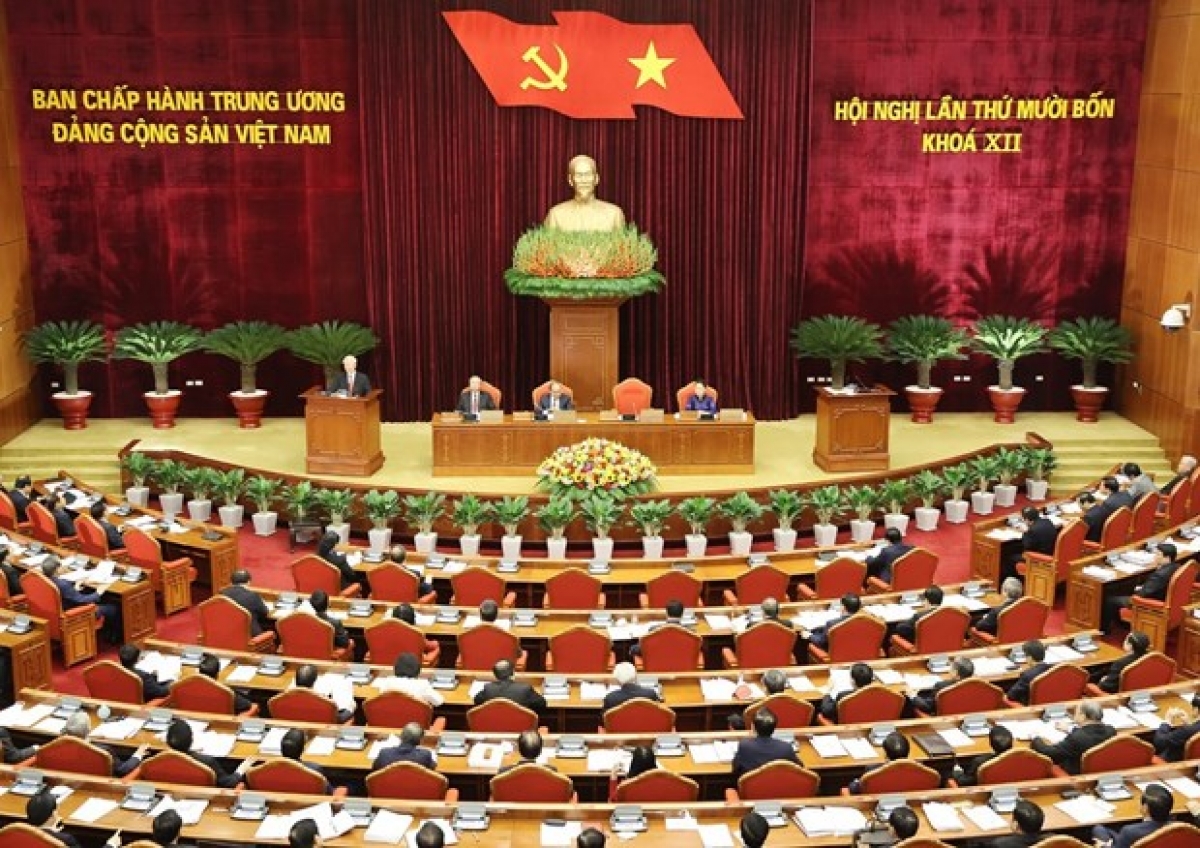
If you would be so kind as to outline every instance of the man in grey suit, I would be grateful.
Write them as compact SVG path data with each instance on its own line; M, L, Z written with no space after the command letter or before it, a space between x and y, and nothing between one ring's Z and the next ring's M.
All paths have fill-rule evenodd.
M371 392L371 384L366 374L357 371L357 358L352 355L348 355L342 359L343 371L334 380L329 390L331 394L338 394L356 397L364 397Z

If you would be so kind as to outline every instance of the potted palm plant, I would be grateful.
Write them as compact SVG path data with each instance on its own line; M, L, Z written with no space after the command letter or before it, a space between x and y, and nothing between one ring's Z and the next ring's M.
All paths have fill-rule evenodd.
M572 499L564 495L554 495L535 513L541 527L549 535L546 541L547 547L547 555L549 559L561 560L566 558L567 546L568 541L564 535L567 528L575 518L575 505Z
M607 563L612 559L614 541L609 535L612 528L621 521L625 507L614 496L603 490L597 490L580 501L579 510L587 528L593 533L593 555L596 560Z
M276 499L281 499L292 522L304 518L304 514L313 503L313 487L311 481L304 481L288 486L283 486L282 480L258 475L247 480L245 484L245 496L254 504L255 510L251 517L255 535L262 536L271 536L277 531L278 513L273 507Z
M88 411L93 397L92 392L79 390L78 372L81 364L88 361L102 361L106 358L107 346L103 327L94 322L81 320L77 321L51 321L35 326L23 334L22 341L27 355L34 364L50 363L62 369L64 381L62 390L54 393L52 399L62 418L64 429L75 430L86 428Z
M678 503L676 510L680 516L689 526L691 532L685 535L685 543L687 556L691 558L704 556L707 548L707 526L711 519L716 507L715 499L705 496L696 496L685 499Z
M521 557L522 537L520 533L520 525L530 513L528 496L505 496L493 503L492 508L495 520L505 530L501 542L502 559L506 561L516 561Z
M909 517L905 510L907 504L913 493L909 479L891 479L884 481L878 489L879 499L885 510L884 517L884 528L894 527L899 530L902 536L906 535L909 522Z
M731 522L731 529L729 533L730 553L735 556L748 556L753 543L753 534L747 531L748 526L762 516L767 509L759 503L746 491L741 491L721 502L718 507L719 513Z
M662 536L662 530L674 510L669 501L664 499L639 501L631 506L629 511L631 520L642 535L643 555L646 559L661 559L665 542Z
M774 548L778 552L789 552L794 550L797 534L794 524L804 509L804 502L800 495L794 491L786 489L777 489L769 492L769 507L776 519L777 526L773 529Z
M858 362L883 356L882 331L878 326L856 317L833 315L826 315L808 319L799 323L792 331L791 345L799 358L825 359L829 362L831 373L831 389L838 391L844 389L847 362Z
M184 487L193 496L187 503L188 513L193 521L206 522L211 518L212 506L211 494L216 484L216 471L208 466L197 466L188 469Z
M126 489L125 496L129 504L135 507L144 508L148 507L150 490L146 484L152 475L156 467L156 461L141 451L132 451L125 456L121 462L123 469L129 474L132 481L132 486Z
M966 492L973 478L972 471L965 462L943 468L941 473L950 497L943 504L943 509L948 523L965 523L970 505L965 498Z
M241 468L233 468L222 472L218 470L216 483L214 489L222 504L217 510L223 527L240 528L244 521L244 508L239 500L245 490L245 471Z
M410 527L415 529L414 538L414 546L419 553L428 554L435 549L437 542L437 533L433 529L436 521L443 515L445 508L445 495L432 491L422 495L411 495L406 497L403 502L405 517ZM364 505L370 517L370 506L364 499Z
M1028 498L1033 501L1041 501L1047 498L1050 484L1047 478L1057 465L1057 460L1052 450L1048 448L1026 448L1025 453L1026 489Z
M180 489L187 479L188 469L186 465L168 458L156 462L151 478L160 486L159 502L160 510L166 515L175 516L182 513L184 496Z
M1069 359L1079 360L1082 365L1082 383L1071 387L1078 422L1095 423L1109 391L1107 387L1097 385L1097 371L1100 363L1120 364L1129 362L1133 358L1132 337L1128 330L1112 319L1103 317L1087 317L1062 322L1050 332L1048 339L1051 347Z
M997 361L999 379L997 384L987 387L993 408L995 421L999 423L1014 423L1015 414L1025 394L1024 388L1013 386L1013 372L1017 359L1043 351L1046 329L1030 319L1001 315L994 315L981 318L973 327L972 347L977 351L993 357Z
M921 505L914 510L916 526L918 530L930 532L937 529L940 513L935 505L937 498L946 492L946 483L942 476L928 469L924 469L911 477L909 482L914 495L921 501Z
M831 547L837 543L838 528L833 519L842 509L844 504L843 494L837 485L829 485L811 490L805 499L805 503L814 513L816 520L813 526L814 545L819 548Z
M350 535L350 525L346 519L351 515L356 498L354 492L349 489L341 489L321 488L316 491L316 505L326 516L328 520L326 530L336 532L339 536L341 544L348 544Z
M241 371L239 389L228 394L238 416L240 427L246 429L261 427L261 420L269 392L258 388L256 383L257 365L286 346L287 334L283 327L263 321L235 321L213 330L204 336L202 344L204 349L237 362Z
M141 361L151 366L154 380L154 390L143 394L155 429L173 428L182 393L169 387L169 365L182 356L198 349L202 341L202 333L194 327L176 321L164 321L139 324L123 328L116 333L113 358Z
M983 515L990 514L993 510L995 503L995 494L991 490L992 481L998 478L999 467L996 455L979 455L967 463L969 469L976 488L971 494L971 505L974 513Z
M952 359L966 359L963 350L969 342L966 332L956 327L947 319L931 315L912 315L899 318L887 328L887 346L891 359L904 363L915 363L917 368L917 383L905 387L911 411L911 420L918 423L930 423L937 405L943 393L942 389L931 385L931 370L938 361Z
M852 541L858 543L870 541L874 535L875 523L871 517L880 505L879 490L869 485L864 485L855 487L850 487L845 491L844 496L846 507L856 515L850 523Z
M277 492L282 507L290 526L299 523L311 523L313 519L313 514L319 506L319 490L310 480L302 480L291 484L282 486ZM253 493L248 488L248 493L253 499Z
M396 490L387 490L381 491L372 489L365 494L362 500L364 513L373 526L368 531L370 553L381 556L390 546L392 534L392 522L404 512L404 504ZM445 495L436 495L436 511L431 514L417 509L414 514L419 513L419 518L410 517L410 522L415 521L420 526L431 526L441 513ZM429 554L433 549L433 543L423 549L419 541L416 545L418 552ZM436 533L432 538L436 543ZM419 499L423 496L410 496Z
M1018 488L1014 483L1019 474L1025 469L1025 460L1023 451L1019 449L1010 449L1001 447L994 456L997 482L993 488L996 506L1007 508L1015 505Z
M451 519L461 531L459 539L461 554L466 557L474 557L478 555L481 538L479 531L480 526L490 520L492 513L491 504L468 492L451 504Z
M287 334L286 346L298 358L321 366L323 370L324 387L329 387L333 382L344 357L348 355L359 355L376 347L379 339L369 328L352 322L326 321L294 329Z

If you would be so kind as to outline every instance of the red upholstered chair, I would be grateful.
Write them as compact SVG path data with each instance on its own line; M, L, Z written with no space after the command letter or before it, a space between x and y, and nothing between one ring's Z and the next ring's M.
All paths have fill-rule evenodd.
M759 623L749 628L735 637L734 649L722 648L723 661L726 668L766 668L785 667L795 664L794 651L796 634L793 629L777 621L768 620Z
M790 579L788 574L771 565L760 565L752 567L736 577L734 590L724 590L725 604L731 606L759 604L768 597L784 602L789 598L788 590Z
M498 698L488 701L467 711L466 716L468 728L471 732L484 733L520 733L525 731L538 729L538 715L531 710L506 699Z
M331 726L339 725L337 705L333 700L308 688L292 688L278 694L268 700L267 706L271 718L280 720L306 722Z
M1131 848L1193 848L1200 843L1200 829L1193 825L1181 822L1174 822L1136 841ZM1039 843L1039 848L1045 848L1046 842Z
M540 803L545 804L574 803L576 799L571 779L565 775L539 765L525 763L518 765L492 778L490 782L491 801L501 803Z
M1029 706L1061 703L1081 698L1088 683L1089 674L1084 668L1068 663L1060 663L1041 673L1030 682ZM1009 704L1014 707L1020 704Z
M869 593L881 593L922 590L934 584L938 560L938 555L924 548L915 547L893 562L891 583L887 583L876 577L868 578L866 588Z
M204 646L218 649L262 653L273 653L277 646L277 637L273 631L265 631L257 636L252 636L251 616L249 612L232 600L222 595L215 595L199 604L200 631L198 641Z
M172 750L162 750L145 760L140 767L138 779L157 784L163 783L207 787L214 787L216 780L215 774L212 769L186 754Z
M445 775L411 762L397 762L381 770L369 773L366 779L367 795L372 798L383 798L403 800L443 802L450 804L457 803L459 794L457 789L450 788L448 779Z
M877 683L872 683L843 697L838 704L838 722L832 722L822 715L818 715L819 725L830 726L837 724L861 724L896 720L901 716L906 704L905 695Z
M107 778L113 776L113 759L110 753L87 741L71 736L58 736L38 749L31 765L39 769L90 775Z
M813 703L785 692L768 696L747 707L743 714L745 727L752 727L754 717L761 708L768 708L776 717L778 728L796 728L811 726L815 710Z
M0 492L0 527L6 530L19 531L23 532L27 531L30 525L28 521L18 523L16 509L11 500L7 492ZM1185 507L1187 498L1185 496L1184 501Z
M1026 552L1022 561L1017 564L1017 571L1026 578L1026 593L1052 607L1057 586L1067 581L1070 575L1071 562L1081 557L1088 525L1079 519L1074 519L1065 524L1056 538L1053 555L1048 556L1034 552ZM1053 579L1048 577L1053 568Z
M1117 735L1084 752L1080 759L1080 774L1110 773L1119 773L1150 765L1154 757L1154 745L1135 736L1127 735ZM1055 765L1055 774L1060 775L1064 773Z
M63 843L50 832L30 825L23 822L16 822L0 828L0 843L7 848L63 848Z
M784 760L778 760L761 766L740 776L736 789L730 788L726 790L726 802L753 801L783 799L789 800L816 797L819 787L820 779L817 774L795 763Z
M652 405L653 388L639 379L630 377L618 383L613 389L613 404L617 412L624 415L638 414Z
M294 561L290 566L296 590L301 593L308 595L319 589L325 591L330 598L343 597L357 597L361 595L361 585L353 582L343 590L341 583L342 579L338 568L315 554L308 554Z
M96 631L103 626L104 619L97 616L96 604L88 604L64 610L58 587L40 572L30 571L20 576L21 587L26 598L30 615L46 620L48 635L51 641L59 643L62 649L64 665L70 666L94 657L97 652Z
M1191 513L1200 505L1200 498L1194 497L1196 490L1194 480L1190 478L1179 483L1166 498L1158 523L1159 529L1176 526L1186 521ZM1197 502L1189 505L1190 501Z
M999 614L996 635L985 633L973 627L969 630L971 647L986 647L998 644L1014 644L1040 638L1044 634L1046 621L1049 614L1049 607L1040 600L1028 596L1020 598Z
M156 593L162 601L164 614L168 615L192 607L191 585L198 575L190 557L182 557L171 560L164 560L161 546L158 540L140 529L131 527L123 535L127 559L131 563L141 568L150 575Z
M1084 540L1083 553L1088 554L1112 550L1123 546L1127 542L1132 521L1132 511L1127 507L1120 507L1106 519L1101 533L1101 537L1098 543Z
M432 706L424 701L399 691L386 691L364 700L362 707L367 724L373 727L379 727L400 729L409 723L416 722L423 728L437 734L444 730L446 722L444 717L434 718Z
M548 609L579 610L604 609L606 604L602 581L580 568L567 568L546 579L543 607Z
M420 658L423 666L435 666L440 658L440 644L432 640L427 640L421 632L413 626L394 618L387 618L363 631L367 649L365 661L373 664L393 666L398 655L405 653L412 653Z
M617 785L614 797L615 803L624 804L686 803L697 802L700 787L694 780L660 767L644 772L634 777L623 780Z
M526 661L526 652L521 649L519 639L516 635L493 624L485 623L460 633L457 640L459 652L455 664L457 668L472 670L491 670L497 661L504 659L512 661L517 671L524 670Z
M353 640L348 646L341 648L334 648L335 631L332 625L313 614L305 612L293 612L277 623L276 627L280 643L280 653L291 658L326 660L344 660L352 656Z
M532 406L534 409L538 409L542 397L549 394L552 381L546 381L533 389L531 394ZM574 397L573 390L567 385L560 383L560 393L574 401Z
M599 728L599 732L618 734L652 734L672 733L675 728L676 715L673 709L665 705L646 698L633 698L603 713L603 725Z
M647 591L639 595L640 605L643 609L664 609L669 601L678 600L688 609L704 606L701 596L703 584L690 574L676 569L671 569L660 574L646 583Z
M0 608L8 609L18 612L26 612L28 608L27 600L24 594L20 594L10 597L7 581L6 579L0 579Z
M502 394L501 390L486 380L480 379L480 390L490 396L493 402L495 409L502 410ZM470 392L470 385L463 387L460 393Z
M640 640L640 654L634 657L637 668L655 672L667 672L688 671L703 668L702 641L699 635L679 625L666 624L653 630Z
M88 556L100 559L106 559L125 558L125 551L112 552L109 547L107 535L99 523L88 514L79 514L75 520L75 525L80 551Z
M324 795L327 791L327 780L325 776L296 761L288 759L272 759L249 769L245 774L245 783L248 790L271 793L282 793L316 795ZM336 787L331 795L335 799L344 798L347 793L346 787Z
M689 398L695 393L695 382L691 382L676 391L675 395L678 411L685 411ZM713 401L717 403L719 396L719 392L712 385L705 384L706 388L706 394L712 397Z
M368 573L368 580L371 592L370 596L372 600L400 603L401 602L425 604L435 603L437 599L436 590L419 596L420 581L416 574L401 565L393 563L387 563L377 566Z
M1189 760L1200 759L1200 731L1188 739L1184 747L1184 759Z
M547 672L574 674L602 673L610 670L614 667L615 659L610 638L603 632L584 625L578 625L554 635L548 640L548 650L545 662Z
M798 584L798 600L831 599L839 598L849 593L857 594L861 591L866 575L867 568L865 562L846 557L839 557L817 571L814 578L815 586L811 587L804 584Z
M916 654L953 654L963 649L966 633L971 621L970 615L966 610L955 607L940 607L923 616L916 622L914 641L910 642L899 635L894 635L890 637L888 654L892 656L908 656Z
M1175 679L1177 664L1174 659L1156 651L1151 651L1124 668L1119 675L1117 692L1134 692L1169 684ZM1086 689L1088 695L1101 696L1107 694L1096 685L1089 683Z
M199 712L230 716L235 715L235 693L230 687L221 682L199 674L195 674L179 680L172 685L169 700L171 708L192 712ZM259 713L257 704L252 704L251 708L238 715L242 717L252 717Z
M1165 649L1170 633L1178 627L1183 619L1197 575L1198 564L1193 558L1178 568L1171 578L1164 601L1132 596L1130 607L1121 611L1121 619L1131 622L1131 629L1146 633L1153 648L1160 651Z
M1133 506L1129 538L1130 542L1145 539L1154 534L1154 528L1160 496L1157 492L1151 492L1142 496Z
M491 600L506 608L515 606L516 594L512 591L508 591L503 578L485 568L476 566L467 568L451 577L451 582L453 594L451 600L452 605L477 607L487 600Z
M30 502L26 512L30 525L29 531L34 538L46 544L58 546L75 548L78 544L78 535L60 537L54 517L50 511L39 502Z
M936 696L936 714L941 715L961 715L1002 709L1006 703L1003 690L986 680L975 678L969 678L960 681L939 691ZM919 715L925 715L922 711L917 710Z
M941 784L941 776L937 771L921 763L910 760L896 760L867 771L863 775L860 782L860 793L866 795L892 794L929 791L939 788ZM841 795L850 795L849 787L843 787Z
M83 670L83 678L90 697L134 705L159 706L166 702L167 698L159 698L146 702L143 698L144 688L140 677L133 672L110 660L100 660Z
M823 649L815 645L809 644L809 656L817 663L835 663L871 660L879 658L887 630L886 623L868 613L859 612L828 629L828 649Z
M980 767L977 773L977 782L981 785L991 785L1040 780L1050 777L1053 771L1053 762L1047 757L1028 748L1014 748L988 761Z

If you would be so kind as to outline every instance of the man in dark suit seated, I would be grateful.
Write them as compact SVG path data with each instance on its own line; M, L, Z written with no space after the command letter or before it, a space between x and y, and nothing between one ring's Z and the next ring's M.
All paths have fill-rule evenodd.
M989 848L1030 848L1047 837L1043 832L1045 813L1037 804L1025 799L1021 799L1016 802L1012 816L1012 825L1013 833L982 842Z
M694 380L692 387L693 391L687 398L685 410L714 416L718 411L716 399L708 391L707 385L701 380Z
M342 622L329 616L328 610L329 604L329 595L323 590L317 589L310 596L309 603L316 617L331 625L334 631L333 640L334 647L339 649L347 647L351 641L347 630Z
M891 583L894 563L905 554L913 550L913 546L904 543L902 534L896 527L890 527L885 531L884 538L887 543L877 555L868 557L866 561L868 578L875 577L886 583Z
M250 573L242 568L232 572L230 585L221 590L220 594L230 599L249 612L251 617L251 636L257 636L266 631L274 629L274 624L271 618L269 610L262 598L248 587L251 577Z
M618 688L606 694L603 701L603 710L607 711L635 698L643 698L655 701L661 701L655 689L641 685L636 682L636 669L633 663L623 662L616 665L613 672Z
M1176 474L1167 483L1162 486L1160 493L1165 496L1170 495L1179 484L1190 477L1197 466L1197 458L1189 455L1183 455L1177 465Z
M500 769L498 773L502 773L521 765L535 765L553 771L557 771L556 767L549 763L539 764L538 760L543 751L544 745L540 732L530 729L519 734L517 742L518 762Z
M887 763L910 759L911 746L907 738L899 732L893 731L886 736L882 744ZM855 778L848 786L849 791L854 794L860 794L862 790L862 778ZM863 778L879 767L864 772Z
M1029 640L1023 644L1022 649L1026 657L1028 665L1008 689L1006 696L1009 700L1027 705L1029 701L1030 689L1033 680L1039 675L1051 667L1045 660L1046 649L1043 643L1039 640Z
M162 848L187 848L188 843L184 843L179 840L183 825L182 819L179 813L173 809L167 809L157 815L153 820L151 832L153 842ZM112 845L112 840L105 845Z
M215 655L206 652L202 655L196 670L202 675L219 682L221 668L219 659ZM231 689L234 695L234 703L233 708L235 716L251 709L253 704L243 691Z
M486 684L476 695L474 701L476 706L497 698L503 698L514 702L541 715L546 709L546 699L529 684L513 680L514 666L510 660L500 660L494 666L493 671L495 680Z
M64 825L57 815L57 800L48 787L44 787L30 798L26 805L26 815L27 823L59 841L68 848L81 848L80 844L75 836L63 829Z
M254 763L253 759L245 759L232 773L227 771L216 757L191 751L194 740L192 728L185 720L177 718L172 720L167 730L165 740L170 749L188 756L211 769L215 775L217 787L231 789L237 786L242 776Z
M1006 542L1002 548L1001 578L1006 579L1017 574L1017 567L1027 553L1037 553L1048 557L1053 555L1057 538L1061 528L1039 511L1036 507L1026 506L1020 511L1025 528L1020 540L1015 544Z
M1107 693L1112 694L1118 692L1121 673L1130 665L1147 654L1150 647L1150 639L1146 634L1136 631L1131 631L1127 636L1124 642L1125 655L1112 662L1108 669L1097 681L1098 688Z
M23 523L28 521L27 511L28 507L33 500L33 493L31 477L27 475L21 475L16 478L13 489L8 494L14 506L18 523Z
M852 593L844 594L839 602L842 610L842 614L829 621L823 626L819 626L808 632L801 630L801 636L806 639L806 644L815 646L823 650L827 650L829 646L829 629L860 612L862 604L859 595Z
M319 684L319 673L315 665L305 663L296 670L294 679L295 687L313 690L316 694L333 702L337 710L336 720L340 725L352 721L355 715L357 705L351 692L347 690L340 693L341 700L337 697L339 693L337 689L329 685L328 679Z
M543 413L552 413L564 410L570 410L574 409L571 397L563 392L561 384L557 381L551 381L548 391L539 398L538 405L538 410Z
M944 598L944 591L940 586L934 585L929 587L924 591L923 596L928 608L916 613L908 621L901 621L889 626L889 635L896 635L913 644L916 638L916 624L930 614L940 608Z
M107 519L107 510L103 501L96 501L89 509L89 514L104 531L108 548L112 551L122 550L125 546L121 530Z
M1118 480L1114 477L1105 477L1101 485L1101 492L1105 494L1104 499L1087 510L1083 515L1083 519L1088 528L1086 540L1095 543L1100 543L1104 525L1108 518L1121 507L1132 507L1133 502L1128 492L1122 491Z
M42 573L52 581L59 590L64 611L91 604L96 604L96 617L104 619L103 633L110 644L122 644L122 630L119 603L102 601L103 596L93 588L84 588L57 575L62 564L57 556L48 555L42 564Z
M366 573L356 571L349 563L346 556L336 549L341 542L341 538L336 532L328 531L319 540L316 553L319 557L337 568L341 577L341 589L348 588L351 584L358 583L362 588L362 592L364 596L369 593Z
M56 491L46 494L41 503L51 514L55 522L56 532L60 538L72 536L76 534L73 517L66 509L64 500L61 494Z
M1165 601L1171 578L1180 565L1177 561L1178 551L1176 546L1169 542L1161 542L1157 546L1155 554L1155 570L1149 574L1143 582L1135 587L1133 595L1141 598ZM1131 606L1132 596L1126 595L1107 596L1104 603L1101 627L1106 634L1119 621L1120 611Z
M1011 749L1014 741L1011 731L1002 725L994 724L989 731L989 744L993 753L979 755L970 759L965 766L956 765L951 772L951 777L962 787L978 785L978 773L980 768L995 758Z
M1142 820L1127 825L1115 831L1104 825L1095 825L1092 833L1095 845L1099 848L1129 848L1141 839L1161 829L1170 823L1173 804L1172 792L1160 784L1150 784L1143 790L1141 804Z
M160 681L155 674L138 669L137 664L140 659L140 650L135 644L127 643L121 646L118 651L118 658L121 666L138 676L142 683L142 695L144 701L167 697L170 691L169 685Z
M911 710L920 711L929 715L937 715L937 695L943 690L961 681L972 677L974 673L974 663L967 657L956 657L951 664L951 677L947 680L940 681L932 687L914 692L909 692L909 705Z
M1153 742L1157 754L1163 759L1169 762L1177 762L1184 759L1185 748L1189 740L1200 731L1200 695L1193 695L1191 702L1191 710L1179 707L1173 707L1167 710L1164 721L1156 730L1153 737Z
M0 567L7 589L10 598L23 594L23 592L20 582L21 571L11 564L6 561L10 550L6 547L0 547Z
M837 723L838 719L838 705L842 698L854 691L861 689L871 684L874 680L874 674L870 665L862 662L856 662L851 666L850 674L854 689L840 692L835 695L831 692L824 695L818 707L819 713L830 721Z
M1000 614L1011 606L1024 595L1023 585L1020 579L1016 577L1008 577L1001 585L1001 593L1004 599L1000 605L991 609L974 625L975 629L981 632L996 635L998 628Z
M1071 774L1079 774L1081 765L1081 757L1087 751L1114 736L1117 730L1103 722L1103 709L1100 704L1090 701L1085 701L1077 707L1075 715L1076 726L1059 743L1051 743L1042 738L1032 740L1030 747L1035 751L1049 757L1064 770Z
M140 765L148 750L148 746L144 744L138 747L130 757L124 758L118 755L112 748L92 742L92 744L110 754L112 758L112 776L117 777L124 777L129 774ZM65 722L62 732L62 736L71 736L86 742L91 731L91 724L86 713L81 710L73 713Z
M790 743L773 737L777 724L776 717L769 709L764 707L757 712L753 721L754 736L739 742L732 764L732 777L735 782L744 774L770 762L784 760L799 764L795 750Z
M289 728L280 741L280 749L282 757L296 762L325 779L325 794L332 794L333 788L322 766L316 763L304 761L302 757L308 740L304 731L299 728Z
M491 394L483 389L481 377L474 375L468 380L468 387L461 392L457 405L457 411L466 415L478 415L480 412L494 410L496 406Z
M372 770L377 771L398 762L412 762L432 770L437 768L437 757L433 751L420 745L424 738L424 730L418 722L410 722L400 731L399 744L381 750L372 764Z
M357 397L364 397L370 393L371 389L370 381L366 374L357 371L357 358L352 355L347 355L342 359L343 370L335 378L329 389L329 393Z
M10 733L5 727L0 727L0 754L2 754L2 762L6 764L12 764L21 762L35 755L40 746L34 745L23 747L17 747L13 741Z

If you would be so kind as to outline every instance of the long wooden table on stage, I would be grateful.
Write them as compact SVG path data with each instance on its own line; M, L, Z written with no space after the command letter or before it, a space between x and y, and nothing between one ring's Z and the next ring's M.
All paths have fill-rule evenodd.
M497 422L466 422L444 419L440 414L433 417L433 476L507 476L533 472L553 450L592 437L611 439L644 453L656 464L660 475L718 474L749 474L754 472L755 418L748 413L733 420L679 420L669 416L658 422L603 421L590 414L571 422L540 421L507 415Z

